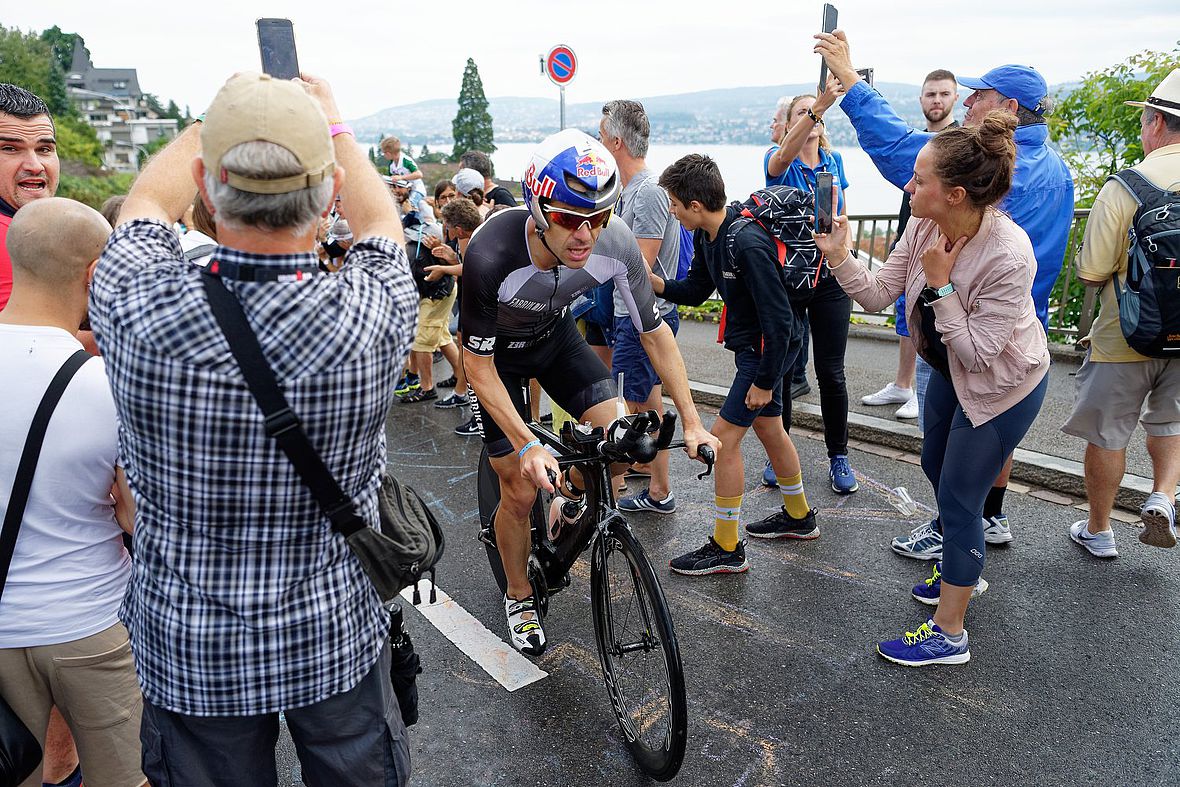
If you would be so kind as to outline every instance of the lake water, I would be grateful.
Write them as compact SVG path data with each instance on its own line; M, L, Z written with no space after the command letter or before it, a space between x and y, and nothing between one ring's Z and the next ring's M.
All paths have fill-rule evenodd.
M716 161L726 184L730 200L743 200L753 191L764 186L762 167L763 156L769 146L741 145L651 145L647 158L648 166L657 173L683 156L692 153L707 154ZM902 191L883 179L867 155L860 148L837 148L843 158L849 186L846 197L850 214L890 213L895 215L899 209ZM535 145L531 143L507 143L499 145L492 157L499 177L519 179L525 168L528 157Z

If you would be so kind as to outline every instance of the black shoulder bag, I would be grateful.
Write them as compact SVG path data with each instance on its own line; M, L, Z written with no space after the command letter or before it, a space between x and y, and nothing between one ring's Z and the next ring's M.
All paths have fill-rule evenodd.
M73 376L91 356L84 350L79 350L64 363L50 383L34 415L19 462L0 536L0 597L2 595L15 549L18 533L31 490L32 483L47 427L55 408ZM37 740L4 699L0 696L0 787L14 787L26 779L42 761L42 750Z
M202 280L214 316L226 339L248 387L264 416L266 434L276 441L331 523L332 528L343 536L377 591L383 602L390 602L405 587L414 584L414 604L420 603L418 581L424 573L430 572L432 582L431 603L437 599L433 590L434 568L444 549L443 531L433 514L418 494L385 472L379 492L380 531L370 527L359 514L354 501L344 492L319 455L285 397L238 300L225 286L219 277L206 269L202 273Z

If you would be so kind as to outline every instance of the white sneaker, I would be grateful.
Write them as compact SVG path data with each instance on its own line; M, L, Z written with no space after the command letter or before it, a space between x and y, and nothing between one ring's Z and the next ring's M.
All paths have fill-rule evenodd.
M921 560L941 560L943 543L942 535L934 530L933 521L916 526L908 536L895 537L891 542L891 548L895 553L908 557Z
M995 545L1011 543L1014 539L1007 516L1001 515L989 518L983 520L984 524L984 539L987 544Z
M504 601L511 645L522 653L532 656L540 655L546 649L546 639L541 624L539 612L536 608L535 600L532 596L518 601L505 596Z
M1069 529L1070 538L1082 546L1094 556L1104 558L1113 558L1118 556L1116 544L1113 531L1109 529L1095 534L1089 533L1087 527L1088 523L1085 519L1072 524Z
M1177 536L1175 526L1175 506L1163 492L1151 492L1140 511L1141 519L1145 527L1144 531L1139 534L1139 539L1143 544L1164 548L1171 548L1177 545Z
M891 382L877 392L862 397L861 402L866 405L875 406L894 404L903 404L909 401L914 395L913 389L898 387L895 383Z
M918 398L914 395L899 408L895 413L895 417L899 419L916 419L919 415Z

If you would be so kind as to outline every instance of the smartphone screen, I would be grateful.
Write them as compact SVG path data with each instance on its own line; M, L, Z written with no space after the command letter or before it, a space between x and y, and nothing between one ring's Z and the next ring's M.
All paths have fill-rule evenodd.
M277 79L290 79L300 76L292 24L290 19L262 18L257 20L258 42L263 72Z
M836 8L831 3L825 3L823 9L822 32L827 33L831 33L836 29L838 13ZM821 57L821 67L817 95L825 90L827 81L828 73L826 62Z
M826 234L832 231L833 211L832 190L834 179L833 173L827 172L821 172L816 174L816 182L815 205L816 209L815 222L815 232L819 234Z

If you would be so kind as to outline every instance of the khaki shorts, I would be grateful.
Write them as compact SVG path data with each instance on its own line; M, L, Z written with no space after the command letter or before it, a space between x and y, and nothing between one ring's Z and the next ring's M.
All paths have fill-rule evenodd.
M1180 436L1180 360L1164 359L1123 363L1091 361L1088 355L1076 377L1077 393L1074 410L1062 428L1063 432L1085 439L1090 443L1107 450L1121 450L1126 448L1137 423L1141 423L1149 436Z
M452 308L456 298L457 288L452 288L451 294L441 300L421 299L417 332L411 349L416 352L432 352L453 342L449 329Z
M136 787L146 782L141 767L140 731L142 702L127 632L121 623L117 623L102 632L70 642L37 647L0 649L0 693L43 746L51 706L56 705L71 730L87 784ZM21 786L38 787L42 782L39 767Z

